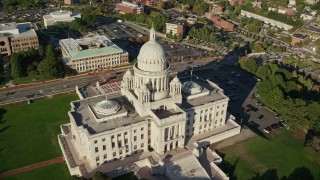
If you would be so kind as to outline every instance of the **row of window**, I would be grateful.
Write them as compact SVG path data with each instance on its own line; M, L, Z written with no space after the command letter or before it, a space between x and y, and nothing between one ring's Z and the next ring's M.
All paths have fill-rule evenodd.
M12 47L18 47L23 46L36 45L39 43L37 42L28 42L28 43L14 44L12 44Z
M89 58L80 59L76 60L73 60L74 63L85 61L88 63L93 62L103 62L113 60L120 60L120 58L118 57L112 57L112 58L110 57L106 59L97 59L97 57L91 57ZM90 60L94 60L95 61L90 61Z
M122 155L123 154L123 150L119 150L119 155ZM113 152L113 157L114 159L117 155L116 152ZM133 150L136 151L137 149L137 145L134 145L134 146ZM99 155L97 156L96 157L96 161L99 161L100 159ZM125 152L128 153L129 151L128 147L127 145ZM105 159L107 159L108 155L107 157L107 154L104 154L103 157ZM141 143L140 147L143 148L144 148L144 143Z
M203 114L201 113L205 113L209 110L210 111L212 111L214 107L209 108L211 109L200 110L202 111L199 113ZM216 109L219 109L220 107L221 106L216 106ZM225 104L223 104L222 107L225 107Z
M36 37L32 38L19 39L13 40L15 39L11 39L11 42L21 42L34 40L38 41L38 38Z

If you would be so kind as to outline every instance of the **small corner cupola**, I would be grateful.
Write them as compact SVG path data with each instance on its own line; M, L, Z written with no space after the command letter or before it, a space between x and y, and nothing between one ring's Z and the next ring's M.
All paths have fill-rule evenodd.
M180 81L177 77L176 75L171 82L175 84L180 83Z
M132 71L131 73L130 69L128 69L125 74L125 76L129 77L132 76Z
M176 76L175 76L170 83L170 90L169 94L172 96L180 95L181 93L181 83L178 77Z

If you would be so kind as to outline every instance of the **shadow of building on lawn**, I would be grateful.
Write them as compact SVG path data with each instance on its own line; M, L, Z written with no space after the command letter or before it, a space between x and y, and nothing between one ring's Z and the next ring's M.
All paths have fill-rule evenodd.
M288 177L286 176L281 177L277 174L277 170L275 169L271 169L266 171L262 174L260 176L260 173L256 173L255 177L254 177L249 180L314 180L314 177L309 169L305 167L297 167L299 168L295 168L293 172L288 175Z
M4 115L7 111L4 109L0 109L0 133L4 132L6 130L11 126L9 125L4 126L5 120L3 118Z

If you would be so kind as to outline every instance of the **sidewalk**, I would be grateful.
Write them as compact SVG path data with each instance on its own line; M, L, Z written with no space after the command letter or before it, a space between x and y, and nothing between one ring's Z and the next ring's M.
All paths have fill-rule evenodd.
M50 165L58 163L64 162L64 161L63 157L58 157L47 161L45 161L28 166L21 168L5 172L0 174L0 179L3 178L17 174L28 171L39 168Z

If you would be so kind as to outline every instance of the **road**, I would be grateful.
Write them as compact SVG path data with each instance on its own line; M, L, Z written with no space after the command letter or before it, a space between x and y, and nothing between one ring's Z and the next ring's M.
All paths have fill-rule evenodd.
M265 33L262 37L267 38L269 40L270 40L277 45L282 46L280 47L284 47L290 50L292 51L290 52L301 53L308 53L312 55L314 57L320 59L320 55L317 54L307 49L300 48L296 48L288 45L284 42L273 37L269 36ZM241 31L256 35L261 36L260 34L256 34L256 33L249 32L246 30L242 28L238 27Z
M68 92L74 90L77 85L79 88L86 87L97 82L97 81L102 82L105 80L102 77L97 75L98 76L92 76L76 77L68 79L64 79L42 84L33 85L29 87L18 87L13 90L5 90L5 89L0 92L0 105L16 102L27 100L27 95L31 99L49 95L54 94ZM171 66L174 71L183 71L186 67L191 65L187 63L180 63L178 64L174 64ZM192 64L195 65L203 65L209 62L205 61L199 61ZM124 70L119 70L122 71Z
M20 88L13 90L0 92L0 104L4 104L16 102L26 100L28 95L30 100L31 99L35 98L49 95L54 94L66 92L74 90L77 85L80 88L87 86L98 81L101 82L103 81L102 77L98 76L85 76L87 77L83 77L68 79L64 79L53 82L31 86L31 87Z
M146 28L130 22L127 21L123 23L126 24L126 25L131 27L135 29L141 33L146 34L144 33L149 32L149 29ZM189 43L183 42L180 43L182 44L193 47L198 48L199 48L210 51L214 50L214 49L207 47L194 45ZM166 37L166 35L162 33L158 32L156 32L156 35L166 40L167 41L171 42L173 40L171 39Z

